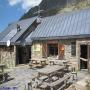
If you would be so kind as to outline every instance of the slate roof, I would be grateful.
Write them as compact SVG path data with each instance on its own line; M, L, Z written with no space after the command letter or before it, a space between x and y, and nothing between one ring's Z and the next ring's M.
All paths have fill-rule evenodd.
M33 33L32 31L32 35L30 35L32 38L32 40L37 40L52 39L62 39L73 38L77 38L90 37L90 9L86 9L86 10L75 11L75 12L64 14L60 14L53 16L43 18L41 24L37 26L37 27Z
M10 43L15 43L20 37L29 27L36 19L38 17L35 17L31 18L23 20L16 22L13 23L9 25L8 26L1 34L0 32L0 45L6 45L7 40L10 40L12 42ZM21 30L17 32L17 24L20 25L21 29Z

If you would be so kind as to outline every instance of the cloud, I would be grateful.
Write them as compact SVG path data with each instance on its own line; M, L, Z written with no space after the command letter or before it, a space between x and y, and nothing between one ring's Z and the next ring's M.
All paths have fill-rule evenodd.
M9 4L9 5L13 6L21 2L23 0L8 0Z
M39 5L42 0L8 0L10 6L14 6L19 4L20 6L21 4L22 9L26 10L26 11L30 9L32 7Z

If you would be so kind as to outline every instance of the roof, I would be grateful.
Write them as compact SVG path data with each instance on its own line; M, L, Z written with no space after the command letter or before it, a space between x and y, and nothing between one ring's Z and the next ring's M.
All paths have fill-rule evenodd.
M33 34L31 34L24 40L26 41L26 45L30 45L32 41L31 36Z
M83 10L72 12L73 13L63 14L59 14L57 15L44 18L42 20L41 24L38 25L34 32L33 32L31 36L33 40L37 40L52 39L59 39L64 38L62 39L66 38L64 39L69 38L75 38L73 37L77 38L77 36L82 38L85 37L89 36L90 38L90 9L85 9L87 10Z
M31 18L23 20L16 22L13 23L9 25L8 26L0 35L0 45L6 45L6 43L9 39L11 42L11 43L15 43L20 37L29 27L36 19L38 17L34 17L32 18ZM17 24L20 25L21 30L19 31L17 31Z

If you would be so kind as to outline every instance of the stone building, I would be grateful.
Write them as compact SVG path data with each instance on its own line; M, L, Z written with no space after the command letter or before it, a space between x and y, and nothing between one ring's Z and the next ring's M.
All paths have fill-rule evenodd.
M0 61L1 63L5 63L8 67L11 66L15 66L19 64L24 64L28 63L30 59L46 59L48 63L49 58L51 61L52 59L57 60L68 60L70 61L72 66L75 66L77 70L88 69L89 72L90 70L90 9L84 9L86 10L82 10L64 14L58 14L53 16L45 17L41 19L37 19L37 17L35 17L28 19L20 21L17 23L9 25L8 29L7 29L0 34ZM8 47L7 48L6 44L9 39L10 41L10 46ZM16 30L20 29L19 30L19 31Z
M8 67L15 67L15 66L20 64L24 64L28 63L30 58L31 58L31 42L29 38L29 42L27 42L26 35L27 37L29 33L29 36L31 32L34 31L34 30L36 27L38 23L36 22L37 18L38 17L32 17L32 18L19 21L13 23L8 25L8 26L0 35L0 63L5 64L7 68ZM11 45L6 45L9 43Z
M32 47L32 53L31 55L32 59L35 58L45 58L47 60L51 59L60 60L68 60L70 61L72 66L75 66L77 70L88 69L89 72L90 70L90 9L86 9L86 10L75 11L75 12L64 14L60 14L48 17L43 18L41 24L38 25L34 32L31 33L31 39L33 40Z

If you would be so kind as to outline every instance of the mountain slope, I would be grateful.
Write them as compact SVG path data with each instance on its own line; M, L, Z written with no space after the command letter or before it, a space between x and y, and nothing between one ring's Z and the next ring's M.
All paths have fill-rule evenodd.
M38 9L39 9L43 12L40 13L42 17L43 16L48 16L53 15L58 13L62 13L70 11L77 10L85 8L89 8L90 6L90 0L44 0L39 4L41 5L32 8L26 13L22 16L20 20L23 19L29 18L34 16L38 15Z

